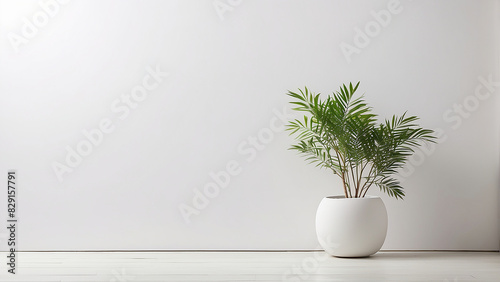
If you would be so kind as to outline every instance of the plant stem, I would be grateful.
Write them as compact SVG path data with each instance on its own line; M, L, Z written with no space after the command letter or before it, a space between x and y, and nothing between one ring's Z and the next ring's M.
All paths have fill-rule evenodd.
M368 164L368 162L367 162L363 165L362 161L361 163L361 169L358 175L359 177L358 176L357 188L360 189L360 195L363 190L364 184L362 187L361 184L363 173L365 169ZM360 187L361 185L361 189Z
M370 184L370 179L372 178L371 173L372 175L373 168L374 166L372 165L369 172L367 176L367 180L363 185L361 189L361 191L365 190L364 194L366 194L366 193L372 184L375 179L375 176L373 176L373 179ZM369 184L368 185L368 186L365 185Z
M364 166L362 161L356 168L357 172L357 177L358 175L357 182L357 188L361 191L362 185L361 187L363 172L364 172L365 164Z
M333 148L339 161L339 165L341 173L341 177L344 190L344 193L347 199L348 197L349 199L350 189L347 188L345 176L344 162L341 156L336 148ZM349 190L349 195L348 193Z
M363 196L364 198L368 190L367 188L363 194Z
M351 171L351 175L353 182L353 186L355 190L355 196L356 198L359 197L358 192L359 192L358 190L358 186L356 182L354 170L352 166L349 167Z

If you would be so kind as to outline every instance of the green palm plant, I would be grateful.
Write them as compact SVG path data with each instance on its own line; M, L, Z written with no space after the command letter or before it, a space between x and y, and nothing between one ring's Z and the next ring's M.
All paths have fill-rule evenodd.
M416 148L426 142L435 142L435 137L432 130L419 127L415 122L419 117L402 115L393 117L381 123L377 123L377 117L362 97L354 98L355 93L359 86L359 82L355 85L343 85L340 90L324 100L320 99L320 94L314 94L306 88L296 93L289 91L288 95L295 99L290 103L294 105L293 110L308 113L301 120L297 119L290 121L287 127L291 135L295 135L298 143L290 147L306 157L306 159L320 167L330 169L342 179L345 198L359 198L365 196L370 187L377 186L390 196L402 199L405 194L399 180L394 177L398 170L403 167Z

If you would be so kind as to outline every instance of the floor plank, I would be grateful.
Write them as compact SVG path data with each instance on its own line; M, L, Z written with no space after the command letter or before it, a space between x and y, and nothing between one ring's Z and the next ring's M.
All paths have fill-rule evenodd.
M29 252L17 253L16 275L7 273L7 253L0 253L0 281L51 281L58 282L81 281L127 282L152 281L263 281L440 281L447 282L470 281L500 281L500 254L496 252L380 252L368 258L358 259L350 259L330 257L323 252L313 252Z

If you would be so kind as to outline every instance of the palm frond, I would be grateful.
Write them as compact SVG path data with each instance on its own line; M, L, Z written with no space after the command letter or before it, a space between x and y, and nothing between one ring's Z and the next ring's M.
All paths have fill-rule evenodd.
M426 142L435 142L435 137L432 130L419 127L416 123L418 116L407 116L405 111L400 117L395 115L381 123L377 125L377 116L371 112L372 108L366 103L363 96L355 98L355 93L359 86L359 82L355 84L343 85L336 92L322 100L319 94L311 92L306 86L302 91L286 93L294 99L291 103L296 111L306 112L302 120L297 119L290 121L286 128L298 140L298 144L292 145L290 149L295 150L304 155L307 161L320 167L330 169L336 174L340 176L346 189L346 198L353 195L364 196L371 185L376 185L390 196L401 199L404 195L403 189L398 181L392 178L404 165L416 148Z

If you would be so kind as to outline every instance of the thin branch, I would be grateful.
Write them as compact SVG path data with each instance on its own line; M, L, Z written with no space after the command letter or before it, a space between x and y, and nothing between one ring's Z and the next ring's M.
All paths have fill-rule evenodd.
M361 170L359 174L357 175L359 175L358 182L358 189L360 185L362 181L362 179L363 173L365 169L368 164L368 162L367 162L363 165L362 166L363 162L361 162ZM361 186L361 190L362 192L362 187L364 186Z
M365 193L363 194L366 194L366 192L370 187L373 183L373 181L374 181L376 176L374 176L373 175L373 179L370 184L370 180L372 177L371 175L374 167L374 165L372 165L368 174L366 178L367 179L365 183L363 185L361 189L361 191L365 190ZM369 186L366 186L367 185Z
M348 198L350 193L350 189L347 189L345 178L344 168L343 167L343 163L344 163L342 158L337 149L333 148L337 156L338 161L339 159L339 164L340 170L342 174L340 175L341 177L344 190L344 191L346 198ZM349 190L349 195L348 193Z
M355 177L356 179L357 173L355 176L354 170L352 166L351 164L349 167L351 171L351 175L353 183L353 186L355 190L355 197L359 197L358 192L358 186L356 182L356 181Z

